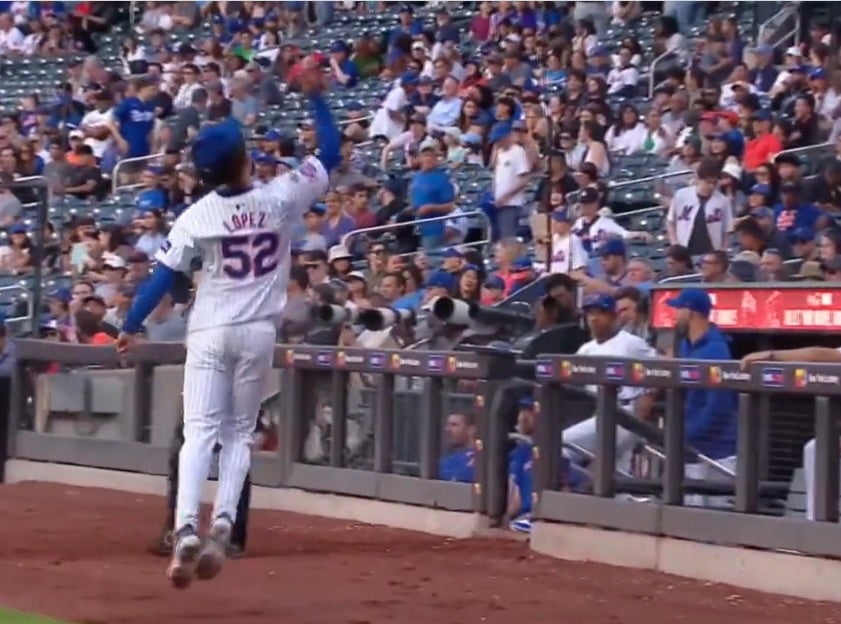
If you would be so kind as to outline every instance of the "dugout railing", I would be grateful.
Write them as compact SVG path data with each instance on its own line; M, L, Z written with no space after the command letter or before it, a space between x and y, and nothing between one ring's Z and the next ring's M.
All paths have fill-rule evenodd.
M273 363L281 376L281 417L277 424L279 444L276 452L255 454L251 478L254 484L271 487L290 487L461 511L500 514L505 495L505 454L483 452L489 443L496 449L505 444L503 426L485 413L501 381L512 377L515 364L513 354L345 349L304 345L277 346ZM150 439L168 439L172 419L156 436L153 409L167 409L155 400L156 367L184 364L184 345L169 343L140 343L123 362L112 347L60 344L46 340L25 339L17 341L17 363L13 373L8 428L8 458L76 465L157 475L166 474L169 449L165 444L150 444ZM83 377L124 367L124 375L131 376L129 398L120 419L118 439L78 435L59 435L33 427L37 377L48 362L67 367L85 367L73 373ZM347 391L351 374L368 374L374 383L367 394L374 397L370 470L350 463L343 443L331 443L327 462L307 463L303 457L303 442L314 415L314 404L325 375L329 376L330 441L344 441L348 422ZM437 480L444 416L453 398L469 399L479 438L473 460L474 483L457 483ZM394 470L395 422L408 407L416 418L417 474ZM409 378L418 382L413 390L395 391L397 380ZM166 402L173 413L179 411L177 395ZM79 418L97 418L86 405ZM454 381L467 385L467 389L448 388Z
M559 522L747 547L788 550L822 556L841 556L841 528L838 524L839 476L839 431L837 417L841 392L841 365L758 363L743 372L734 361L642 360L556 356L534 361L539 412L533 450L535 528L542 523ZM494 353L401 351L278 345L273 363L283 377L277 451L255 455L252 477L258 486L287 487L486 515L492 523L501 518L505 506L508 420L491 411L498 388L523 368L510 354ZM139 344L127 362L120 362L114 348L60 344L39 340L19 340L12 384L7 457L157 475L166 473L168 447L151 444L157 367L184 364L184 346L162 343ZM31 426L34 377L46 361L70 366L129 367L132 391L118 440L35 431ZM760 502L764 495L781 496L786 485L765 480L760 471L761 444L759 400L784 394L810 400L816 441L817 521L763 515ZM685 444L681 391L689 388L728 389L738 392L738 461L732 483L701 482L684 478L684 460L699 457ZM330 378L330 441L343 441L348 424L347 391L350 375L367 374L374 382L372 453L369 468L352 465L342 443L330 444L327 461L315 464L303 459L302 442L310 417L314 384ZM461 394L472 396L477 428L473 483L448 482L437 479L447 392L455 381ZM593 474L589 486L572 492L566 488L561 468L564 427L595 412L598 442L589 467ZM397 412L398 382L409 378L422 383L416 396L418 468L416 475L395 470L394 434ZM663 449L664 471L640 479L614 471L616 424L629 428L649 445ZM667 394L663 430L639 422L616 406L616 388L627 385L658 388ZM727 511L683 506L683 496L692 492L732 496L735 508ZM597 385L595 401L581 400L581 386ZM616 496L620 493L646 494L645 502Z
M838 523L839 479L839 435L838 420L841 392L841 365L758 363L743 371L735 361L637 360L575 356L559 356L540 360L534 365L541 387L534 449L535 501L534 519L539 522L558 522L725 545L797 552L820 556L841 557L841 527ZM764 489L777 496L785 485L760 479L760 396L782 394L807 396L813 401L816 447L816 522L794 517L776 517L760 514L760 499ZM689 389L730 390L738 393L737 465L733 481L717 483L685 479L685 462L706 461L685 444L685 423L680 391ZM662 441L664 468L662 476L645 480L620 476L615 469L617 425L648 438L645 425L635 426L634 419L617 408L617 389L625 385L661 389L667 393ZM565 491L563 474L558 465L564 449L563 430L572 423L563 407L565 388L596 384L596 448L592 458L592 492L587 494ZM733 497L732 510L684 506L684 496L692 492ZM616 495L621 492L654 492L656 496L644 503Z

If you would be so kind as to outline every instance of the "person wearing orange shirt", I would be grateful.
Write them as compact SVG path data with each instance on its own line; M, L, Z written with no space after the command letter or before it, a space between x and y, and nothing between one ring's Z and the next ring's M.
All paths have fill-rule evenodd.
M102 330L101 323L94 313L84 309L77 311L75 315L75 324L79 343L84 344L98 346L115 344L116 340Z
M762 164L773 160L776 155L784 149L778 137L771 132L772 124L772 112L763 108L754 112L751 118L754 137L746 142L743 161L744 169L748 172L752 172Z

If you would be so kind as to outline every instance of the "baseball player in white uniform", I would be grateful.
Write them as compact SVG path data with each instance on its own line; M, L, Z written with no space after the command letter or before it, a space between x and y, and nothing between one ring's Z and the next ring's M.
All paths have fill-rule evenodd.
M583 305L586 318L593 339L582 345L577 352L578 355L636 359L648 359L656 355L656 351L641 338L619 328L616 313L616 303L613 297L605 294L598 294L586 300ZM563 441L592 453L596 452L596 420L595 416L564 429ZM637 440L636 435L621 427L617 427L616 442L616 456L617 468L626 472L629 470L632 451ZM622 386L618 391L617 399L620 407L633 411L635 402L647 393L643 387ZM574 460L579 459L574 452L565 451L565 455ZM591 386L589 390L595 393L598 388Z
M305 159L299 169L285 173L269 184L255 189L250 176L252 167L240 126L233 118L200 130L192 146L194 164L204 183L217 189L191 206L177 219L165 243L156 254L156 270L128 313L117 347L125 353L149 312L170 288L177 272L188 272L197 260L201 265L197 294L189 321L183 397L184 405L184 442L179 458L180 481L177 496L174 549L167 575L177 588L187 587L193 578L210 579L220 572L236 514L237 504L251 461L252 436L273 358L277 321L284 308L291 260L291 229L328 186L329 171L340 163L340 136L326 102L322 99L320 69L308 68L301 80L302 89L309 95L319 138L320 156ZM206 539L202 541L198 529L201 489L209 474L213 452L217 441L222 445L219 457L219 486Z

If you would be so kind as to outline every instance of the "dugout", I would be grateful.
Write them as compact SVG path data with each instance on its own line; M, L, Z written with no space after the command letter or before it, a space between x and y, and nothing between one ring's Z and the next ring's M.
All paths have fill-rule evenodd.
M666 339L674 341L675 311L664 303L685 288L703 288L709 293L714 305L712 320L730 339L734 360L752 352L763 350L780 350L812 346L841 347L841 288L819 282L749 283L717 284L713 287L700 284L657 284L652 291L650 316L651 326L663 343L663 333L670 334ZM760 479L781 482L789 482L795 470L802 467L802 446L814 436L814 402L812 396L785 394L764 394L760 400Z

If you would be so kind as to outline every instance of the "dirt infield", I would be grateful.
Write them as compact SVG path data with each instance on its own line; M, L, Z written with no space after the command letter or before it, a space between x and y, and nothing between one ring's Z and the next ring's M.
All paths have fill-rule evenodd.
M653 618L684 624L841 623L841 605L809 602L691 581L660 574L591 564L570 563L530 554L526 544L505 540L479 539L456 541L396 530L278 512L255 511L250 539L251 558L229 562L219 579L180 592L169 587L164 574L166 561L146 554L143 548L160 527L163 499L113 491L36 483L0 486L0 605L86 624L178 624L205 621L214 623L379 624L387 622L421 624L494 623L566 621L578 624L650 624Z

